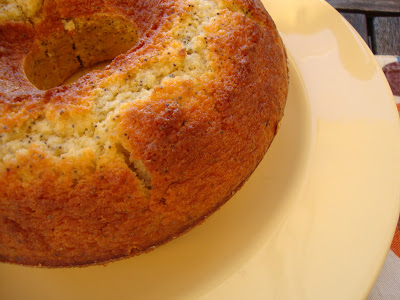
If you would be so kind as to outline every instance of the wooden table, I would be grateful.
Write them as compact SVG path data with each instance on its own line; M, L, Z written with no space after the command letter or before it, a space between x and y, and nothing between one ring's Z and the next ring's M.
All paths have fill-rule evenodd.
M326 0L340 12L359 33L369 46L374 54L389 55L396 55L400 56L400 0Z

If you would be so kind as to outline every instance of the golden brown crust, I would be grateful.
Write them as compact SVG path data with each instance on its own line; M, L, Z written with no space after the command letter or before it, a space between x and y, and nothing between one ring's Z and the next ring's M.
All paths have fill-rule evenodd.
M288 88L288 79L285 50L274 24L258 0L240 0L233 2L209 1L213 14L203 18L200 36L192 43L176 38L176 28L197 20L196 8L203 2L140 0L44 1L40 16L33 20L0 23L0 118L3 146L7 147L0 166L0 261L30 265L56 267L101 263L145 252L183 233L202 221L231 197L255 169L271 143L283 114ZM81 19L99 23L103 14L125 19L117 26L128 26L138 37L136 44L126 53L115 58L105 70L91 73L70 84L39 91L27 78L26 70L36 70L28 65L42 54L61 47L48 40L49 35L63 37L63 48L71 42L71 49L48 57L59 64L58 56L82 59L76 31ZM167 74L150 87L141 82L140 70L150 70L161 63ZM180 72L195 54L202 52L207 65L187 77ZM59 73L69 74L73 71L60 66ZM56 7L57 13L48 13Z

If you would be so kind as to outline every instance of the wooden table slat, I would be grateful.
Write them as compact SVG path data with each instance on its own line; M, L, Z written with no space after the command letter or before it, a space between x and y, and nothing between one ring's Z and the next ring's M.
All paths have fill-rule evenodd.
M375 54L394 55L400 55L400 35L399 31L400 27L400 17L373 17L372 42L372 49Z
M327 0L327 2L337 9L340 10L358 11L369 12L390 13L391 14L400 13L400 0Z

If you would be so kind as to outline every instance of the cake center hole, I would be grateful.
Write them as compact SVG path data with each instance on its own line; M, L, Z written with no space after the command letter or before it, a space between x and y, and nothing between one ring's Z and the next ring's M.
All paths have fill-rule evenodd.
M104 15L97 15L87 18L77 18L69 20L63 20L61 28L52 32L47 38L36 42L33 46L25 61L24 67L26 76L35 87L41 90L45 90L74 82L82 76L94 69L103 69L118 55L125 53L137 43L138 38L135 26L132 22L121 17L112 17Z

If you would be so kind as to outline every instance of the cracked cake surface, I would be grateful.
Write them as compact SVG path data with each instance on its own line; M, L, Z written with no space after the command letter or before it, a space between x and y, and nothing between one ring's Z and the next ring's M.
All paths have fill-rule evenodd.
M63 0L24 1L20 0L1 0L0 5L0 261L54 267L95 264L139 254L166 242L195 226L227 201L251 174L264 155L277 132L287 98L288 74L284 47L272 20L258 0ZM109 62L103 70L94 70L67 85L64 81L82 67L89 67L104 60Z

